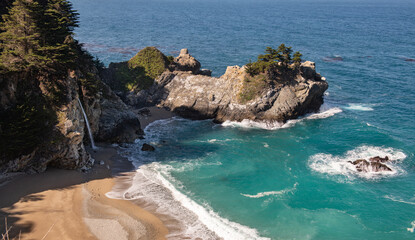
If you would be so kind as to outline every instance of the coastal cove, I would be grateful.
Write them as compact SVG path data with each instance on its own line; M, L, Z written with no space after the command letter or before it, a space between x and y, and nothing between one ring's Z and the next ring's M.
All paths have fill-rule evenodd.
M134 55L137 49L154 45L166 54L178 55L178 49L185 48L216 76L221 76L229 65L240 65L253 58L267 46L274 46L283 42L301 51L305 59L315 62L318 70L327 80L330 86L325 96L325 110L330 110L332 117L302 120L285 129L277 124L267 126L250 122L237 123L229 122L219 126L208 121L196 122L179 119L155 123L145 130L152 142L159 146L154 153L139 153L139 143L125 150L126 157L142 166L141 159L154 159L157 163L143 161L147 174L159 174L179 192L198 205L216 213L204 219L215 218L237 223L255 231L254 235L274 239L413 239L412 224L414 220L414 157L415 147L414 110L415 98L413 84L414 64L404 59L414 58L414 4L408 1L338 1L334 2L300 1L281 2L269 1L220 1L151 1L124 1L117 3L110 1L73 1L81 14L81 28L76 32L79 38L92 53L100 57L107 64L128 59ZM349 170L346 162L375 155L387 155L399 159L394 165L396 172L391 175L363 175ZM146 194L145 187L137 182L136 189L124 190L132 195Z
M7 16L3 7L12 2L8 0L0 5L4 17L0 24L0 233L10 234L10 239L231 239L389 240L391 239L415 239L415 2L406 0L341 0L331 1L309 0L280 1L268 0L176 0L70 0L17 0ZM33 35L19 39L17 28L32 25ZM29 41L28 50L15 39ZM25 16L23 24L15 20L20 13ZM10 240L6 235L0 235L0 240Z

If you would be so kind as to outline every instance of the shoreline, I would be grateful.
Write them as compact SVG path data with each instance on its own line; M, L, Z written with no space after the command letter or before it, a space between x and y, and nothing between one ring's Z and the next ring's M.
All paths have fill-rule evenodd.
M9 233L11 238L18 237L25 239L41 239L46 236L50 239L62 238L67 239L165 239L170 230L174 231L178 229L177 223L164 216L157 216L150 205L142 201L126 200L108 198L105 194L109 192L114 188L127 188L131 185L135 170L131 162L119 155L115 147L105 144L98 144L99 149L95 151L90 149L90 153L95 160L94 166L87 173L71 170L49 169L45 172L31 175L14 173L3 176L0 180L0 234L5 232L5 218L7 218L7 225L12 227ZM170 118L175 115L167 110L154 107L149 107L150 115L138 115L143 130L148 124L157 120Z

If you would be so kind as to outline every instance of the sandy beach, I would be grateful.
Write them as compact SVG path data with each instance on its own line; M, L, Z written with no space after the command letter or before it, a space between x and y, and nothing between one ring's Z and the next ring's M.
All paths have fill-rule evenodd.
M125 200L110 199L104 195L117 184L128 184L134 169L131 163L126 159L118 155L116 148L109 145L99 145L99 150L89 152L95 160L94 168L85 173L78 171L55 169L49 169L43 173L28 175L22 174L8 178L4 175L0 183L0 233L4 233L5 227L5 219L7 219L7 225L12 227L9 232L11 240L17 238L25 239L165 239L170 230L165 225L166 220L170 228L175 229L166 219L161 219L152 212L141 207L136 203ZM165 110L154 107L150 109L150 114L140 116L140 121L143 129L153 121L172 117L173 114Z

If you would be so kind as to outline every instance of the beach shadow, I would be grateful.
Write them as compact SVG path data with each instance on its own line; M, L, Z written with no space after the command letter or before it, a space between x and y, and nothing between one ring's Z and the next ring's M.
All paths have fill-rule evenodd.
M0 234L4 233L6 228L5 219L7 217L7 227L13 226L9 233L10 239L18 238L20 234L30 233L33 230L35 223L28 221L21 223L22 216L30 212L24 211L16 211L15 203L27 203L41 201L45 199L45 195L41 193L50 190L55 190L60 191L72 189L79 185L90 181L120 176L123 176L133 169L133 165L126 159L118 155L116 149L104 145L100 145L100 149L96 152L90 152L93 158L98 159L103 158L105 162L104 166L96 163L92 169L87 172L83 172L74 170L67 170L52 168L48 168L46 172L29 175L20 175L0 186Z

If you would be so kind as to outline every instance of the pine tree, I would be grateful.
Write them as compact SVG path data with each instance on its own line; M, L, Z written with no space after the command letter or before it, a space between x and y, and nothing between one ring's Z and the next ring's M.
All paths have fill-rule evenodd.
M32 0L16 0L10 9L8 14L3 15L3 21L0 25L0 29L3 33L0 33L0 47L2 50L0 57L0 66L7 71L27 71L37 67L41 61L42 57L39 53L40 43L40 31L36 20L38 17L41 10L37 2L33 2Z

